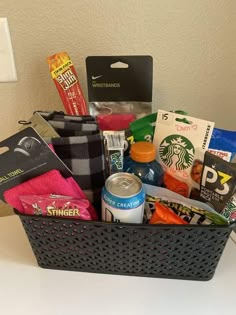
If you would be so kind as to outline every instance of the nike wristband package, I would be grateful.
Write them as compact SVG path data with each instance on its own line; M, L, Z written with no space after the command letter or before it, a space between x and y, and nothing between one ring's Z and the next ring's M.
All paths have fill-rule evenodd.
M88 95L90 114L96 117L101 130L123 130L129 128L129 124L133 121L149 114L152 112L152 94L153 72L153 60L151 56L88 56L86 60Z

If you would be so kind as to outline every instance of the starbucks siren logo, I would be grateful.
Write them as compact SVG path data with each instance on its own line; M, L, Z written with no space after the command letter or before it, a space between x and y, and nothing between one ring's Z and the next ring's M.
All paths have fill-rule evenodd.
M167 137L161 142L159 150L160 157L164 164L169 167L173 167L177 170L183 170L189 168L192 164L193 159L195 151L193 146L191 142L186 138L182 136L178 135L172 135Z

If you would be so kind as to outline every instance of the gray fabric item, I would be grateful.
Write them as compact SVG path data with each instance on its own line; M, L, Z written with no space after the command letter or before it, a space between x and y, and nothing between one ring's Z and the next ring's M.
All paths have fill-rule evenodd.
M88 122L84 123L78 122L60 121L58 121L48 120L48 122L53 128L58 129L70 130L85 131L97 131L98 129L98 127L96 123L94 122Z
M39 112L57 132L62 137L47 139L47 142L53 145L55 152L59 157L72 171L73 177L90 200L96 207L101 205L101 190L105 182L105 162L103 142L103 137L101 135L94 117L88 115L86 116L76 116L66 115L62 112Z
M95 121L95 118L93 116L89 115L80 116L68 115L61 111L61 112L54 111L50 112L44 111L35 111L38 112L45 120L62 121L81 122L91 121L91 122Z
M96 205L100 205L101 199L101 190L104 185L105 181L105 161L102 135L100 133L92 135L85 136L53 138L47 141L53 145L55 152L59 157L71 170L74 178L81 188L85 193L91 202Z

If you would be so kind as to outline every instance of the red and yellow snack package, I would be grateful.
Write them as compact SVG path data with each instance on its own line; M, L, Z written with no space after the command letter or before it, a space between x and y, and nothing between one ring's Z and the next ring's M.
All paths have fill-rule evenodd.
M62 52L53 55L47 58L48 63L50 72L58 91L61 98L67 114L72 115L87 115L89 114L83 93L79 83L78 77L76 71L72 62L70 58L66 52Z
M155 210L149 222L149 224L188 224L188 223L178 216L169 208L164 205L163 205L158 202L156 202L155 205Z

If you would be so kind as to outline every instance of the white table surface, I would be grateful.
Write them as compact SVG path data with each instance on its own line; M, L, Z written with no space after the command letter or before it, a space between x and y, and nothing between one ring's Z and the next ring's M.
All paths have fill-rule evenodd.
M18 217L14 216L0 218L0 315L57 315L118 314L140 315L147 314L158 314L205 315L209 314L216 315L232 315L236 313L235 295L236 291L236 244L229 240L213 279L205 282L162 279L107 275L77 272L49 270L38 267L27 238Z

